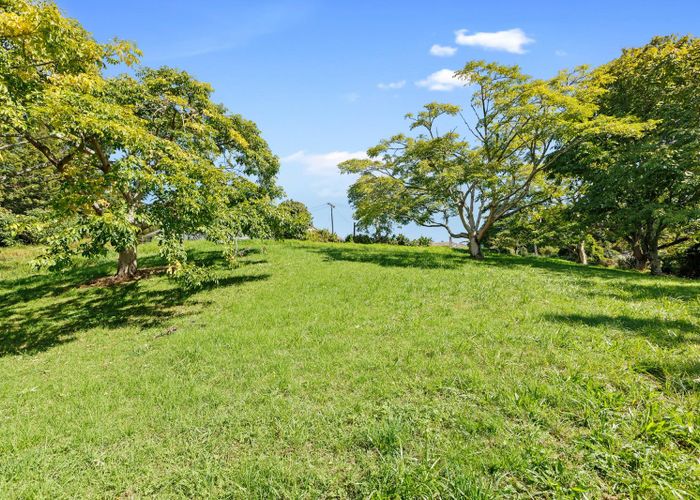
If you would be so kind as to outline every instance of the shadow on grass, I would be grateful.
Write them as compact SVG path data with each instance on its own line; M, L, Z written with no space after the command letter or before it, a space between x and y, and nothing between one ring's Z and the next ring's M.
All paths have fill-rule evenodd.
M659 383L663 385L670 385L672 389L682 393L695 392L700 392L700 361L696 360L691 360L682 362L661 362L657 361L643 362L634 367L636 371L649 375Z
M576 263L546 258L494 255L488 257L485 262L489 265L506 268L530 268L541 269L554 273L565 274L577 279L577 284L586 288L589 295L602 295L623 300L651 300L665 298L671 298L690 301L700 298L700 282L675 278L654 276L630 270L614 269L591 266L584 266Z
M72 340L79 332L98 327L109 329L133 325L143 329L156 326L176 313L189 313L207 303L191 298L198 292L181 289L163 278L153 278L102 287L78 287L91 279L109 274L115 268L113 263L100 263L57 274L38 274L18 279L0 281L0 357L12 354L33 354ZM237 286L250 282L268 279L268 274L238 275L222 277L217 282L206 285L205 289ZM221 271L224 260L219 252L193 252L191 256L194 261ZM160 257L148 256L139 261L144 268L162 264ZM240 261L243 266L264 261Z
M399 247L387 247L331 245L311 250L325 256L327 260L367 263L390 267L455 269L470 261L475 265L485 265L508 269L538 269L575 278L579 286L583 287L589 295L602 295L622 300L651 300L669 298L690 301L700 298L700 283L687 280L653 276L635 271L587 266L555 259L499 255L488 255L484 261L473 261L464 249L453 249L443 252L427 251L423 249L407 249Z
M671 347L689 343L700 343L700 331L696 325L684 320L667 320L652 318L635 318L623 315L617 316L612 316L600 314L594 315L568 314L551 314L544 317L549 321L577 325L583 325L595 328L609 327L624 330L636 335L640 335L660 346Z
M450 252L439 253L435 252L421 251L423 249L404 249L400 247L385 248L366 245L359 247L327 246L320 248L314 248L313 251L324 255L327 260L338 261L369 263L387 267L400 267L429 269L433 268L454 269L459 267L469 260L468 254L462 250L454 250Z

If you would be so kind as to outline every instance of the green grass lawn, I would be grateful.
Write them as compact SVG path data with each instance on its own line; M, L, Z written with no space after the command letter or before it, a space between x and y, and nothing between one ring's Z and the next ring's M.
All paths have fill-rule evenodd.
M79 286L114 269L113 257L61 274L34 273L28 263L37 248L0 249L0 497L139 497L143 496L308 497L464 497L523 496L698 497L700 490L700 283L576 265L556 260L495 256L476 263L457 250L290 242L248 245L252 249L235 270L225 267L215 246L200 242L190 245L192 257L216 267L220 283L193 294L181 291L162 275L112 287ZM160 265L154 246L144 246L140 265Z

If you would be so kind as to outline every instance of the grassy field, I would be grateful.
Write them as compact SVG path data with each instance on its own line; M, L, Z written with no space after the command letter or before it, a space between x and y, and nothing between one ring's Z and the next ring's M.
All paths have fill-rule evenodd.
M0 497L139 497L143 496L308 497L468 497L519 496L698 497L700 490L700 283L576 265L556 260L495 256L476 263L454 249L292 243L249 244L251 250L236 269L225 268L214 245L200 242L191 245L191 256L216 267L220 283L196 293L181 292L164 276L110 287L80 286L91 279L114 272L113 257L58 276L32 271L27 262L39 251L32 248L0 249ZM160 265L153 246L142 248L141 266Z

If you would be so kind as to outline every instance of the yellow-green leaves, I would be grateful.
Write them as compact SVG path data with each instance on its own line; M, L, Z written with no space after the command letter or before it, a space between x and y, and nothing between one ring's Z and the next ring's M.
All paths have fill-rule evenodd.
M432 227L444 227L453 237L470 238L474 256L481 255L478 246L493 225L499 220L546 201L556 191L543 177L553 161L573 145L594 134L637 136L651 125L631 118L618 118L599 114L597 98L605 91L600 85L609 79L603 74L589 72L585 67L560 72L549 80L534 79L522 73L518 67L475 61L469 63L457 74L473 92L470 101L464 105L429 103L419 113L406 115L415 136L397 135L368 150L369 160L351 160L340 165L341 172L362 174L349 193L358 218L363 225L371 225L373 220L388 219L403 223L409 221ZM446 221L455 216L463 228L454 232ZM458 116L466 129L461 134L455 122ZM472 110L466 117L461 115L461 109Z
M64 17L53 3L31 0L6 0L0 18L0 132L4 133L2 148L28 143L54 170L60 186L52 202L56 219L72 220L71 230L52 239L49 245L55 263L67 263L71 254L94 255L109 245L119 250L136 246L139 234L160 230L164 244L171 247L167 255L183 255L176 247L186 233L205 232L215 227L221 241L227 227L229 240L238 235L229 217L237 179L242 176L258 183L270 197L280 193L274 181L279 165L255 124L211 101L212 87L182 71L166 67L157 69L141 68L132 76L105 78L101 70L108 65L136 65L141 54L133 44L116 39L101 45L74 20Z

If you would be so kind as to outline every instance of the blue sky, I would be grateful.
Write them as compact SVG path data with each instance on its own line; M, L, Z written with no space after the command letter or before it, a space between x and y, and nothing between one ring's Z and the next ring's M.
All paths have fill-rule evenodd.
M452 86L447 70L455 70L474 58L519 65L528 73L538 77L552 76L558 69L584 64L597 65L616 57L622 48L643 45L653 36L672 33L700 35L700 0L638 1L427 1L303 0L295 1L153 0L106 2L91 0L57 0L60 7L103 41L116 37L134 41L144 51L143 64L151 66L168 65L183 69L214 86L216 100L257 123L274 152L283 160L279 180L289 197L305 202L313 212L317 227L329 227L328 202L336 203L336 231L342 235L352 232L352 213L345 194L351 179L337 174L337 162L358 155L384 137L407 130L403 116L432 101L466 104L467 90ZM447 238L440 230L407 227L402 231L412 236L427 234L440 241Z

